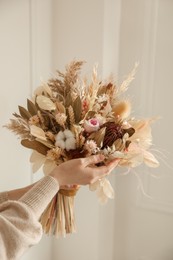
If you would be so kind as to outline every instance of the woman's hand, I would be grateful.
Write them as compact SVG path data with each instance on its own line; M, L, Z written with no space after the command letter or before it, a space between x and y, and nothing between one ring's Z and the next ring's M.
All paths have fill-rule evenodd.
M85 185L93 183L99 179L102 178L107 175L117 166L118 162L118 160L116 159L110 162L108 165L104 166L96 167L95 165L100 162L104 161L104 156L102 155L94 155L86 158L74 159L73 159L63 163L58 166L52 171L50 175L55 178L58 182L60 186L69 185Z

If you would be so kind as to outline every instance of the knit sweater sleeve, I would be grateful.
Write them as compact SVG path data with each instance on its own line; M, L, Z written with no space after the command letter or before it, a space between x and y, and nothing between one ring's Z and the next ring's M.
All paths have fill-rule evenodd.
M58 192L59 188L58 182L51 176L47 176L42 179L31 189L23 196L17 201L11 201L9 200L1 203L0 206L0 260L10 260L19 259L28 248L38 243L42 236L42 229L41 225L38 220L40 216L54 196Z
M0 195L0 204L8 200L8 193L6 192L1 192Z

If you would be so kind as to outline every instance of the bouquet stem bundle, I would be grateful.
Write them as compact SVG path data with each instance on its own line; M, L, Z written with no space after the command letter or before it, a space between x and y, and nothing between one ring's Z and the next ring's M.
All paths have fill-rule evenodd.
M47 208L43 213L40 219L40 222L42 225L44 232L45 233L49 235L54 235L57 237L61 236L65 237L66 235L67 234L76 232L75 218L74 211L74 198L77 191L78 190L70 190L68 193L68 190L60 190L55 196L50 203Z

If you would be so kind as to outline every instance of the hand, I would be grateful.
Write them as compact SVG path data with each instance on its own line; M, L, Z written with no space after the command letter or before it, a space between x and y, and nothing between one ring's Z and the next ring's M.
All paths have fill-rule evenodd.
M102 178L107 175L117 166L118 162L118 160L114 160L109 163L105 166L96 167L95 165L98 163L103 161L105 157L102 155L94 155L86 158L74 159L73 159L63 163L58 166L52 171L50 175L55 178L58 182L60 186L69 185L85 185L93 183L99 179Z

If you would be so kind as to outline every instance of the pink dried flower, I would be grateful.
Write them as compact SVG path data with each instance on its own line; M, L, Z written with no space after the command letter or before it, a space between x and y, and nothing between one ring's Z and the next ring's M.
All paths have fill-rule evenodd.
M87 111L89 106L88 102L85 98L85 100L83 100L82 105L82 109L83 111Z
M99 120L96 118L92 118L88 120L85 120L84 125L84 127L85 131L89 133L94 132L98 130L100 126L99 124Z

